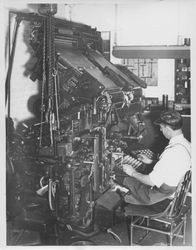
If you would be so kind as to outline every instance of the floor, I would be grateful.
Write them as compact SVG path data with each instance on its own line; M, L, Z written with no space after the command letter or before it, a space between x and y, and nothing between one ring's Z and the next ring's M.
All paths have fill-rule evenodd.
M96 244L97 245L116 245L116 246L120 245L124 245L124 246L128 245L128 239L126 225L125 223L121 223L112 228L113 231L120 237L121 241L121 242L113 237L112 235L104 233L100 234L95 237L91 238ZM160 234L155 232L151 232L140 244L140 245L145 246L150 246L155 245L166 246L167 244L166 236ZM187 223L186 236L186 246L191 246L192 244L192 236L191 238L192 232L191 220L189 216ZM138 229L134 229L133 240L134 238L134 243L138 241L143 235L144 231ZM175 239L173 245L178 246L182 246L182 240L180 239Z
M128 246L128 238L126 225L125 221L123 217L119 216L117 220L115 225L111 229L113 233L110 232L110 230L99 233L89 239L92 243L92 245L103 246ZM21 231L16 229L12 228L12 225L8 223L7 226L7 245L28 246L35 246L42 245L39 233L37 232L27 230L21 234ZM161 246L166 246L167 244L166 236L155 232L151 232L139 245L144 246L152 246L156 245ZM189 212L187 218L186 237L186 241L185 246L192 246L192 223L191 212ZM135 244L143 235L144 231L140 229L134 229L133 238ZM182 239L178 239L176 238L173 243L174 246L182 246ZM84 245L84 243L78 243L78 245ZM87 245L91 245L88 242ZM64 237L66 238L66 233Z

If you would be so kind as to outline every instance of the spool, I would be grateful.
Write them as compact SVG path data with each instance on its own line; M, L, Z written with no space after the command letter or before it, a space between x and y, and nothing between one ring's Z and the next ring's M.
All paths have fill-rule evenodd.
M166 95L165 108L166 109L168 109L168 95Z
M162 95L162 107L165 108L165 95Z

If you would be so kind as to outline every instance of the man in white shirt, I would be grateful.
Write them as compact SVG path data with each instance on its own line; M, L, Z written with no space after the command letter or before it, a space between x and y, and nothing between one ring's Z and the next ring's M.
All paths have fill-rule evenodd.
M150 205L158 202L169 197L174 193L179 182L186 172L190 169L191 163L191 154L190 156L191 149L190 142L185 139L182 132L182 119L181 115L177 112L172 110L173 111L166 111L161 114L159 119L155 121L155 124L160 125L160 129L165 137L169 140L169 145L165 148L158 161L155 165L151 173L147 175L142 174L138 172L130 165L123 165L123 169L125 173L130 176L124 178L123 185L130 190L129 194L125 195L124 199L127 203L142 205L140 204ZM140 154L138 157L138 159L146 164L151 164L152 162L146 155Z

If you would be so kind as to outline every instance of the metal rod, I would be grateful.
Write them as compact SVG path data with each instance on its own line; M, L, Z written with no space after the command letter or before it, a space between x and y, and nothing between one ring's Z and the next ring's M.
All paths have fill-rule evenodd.
M8 59L8 63L10 64L10 60L11 46L11 36L10 32L11 22L11 14L9 11L8 29L8 57L9 55Z
M148 230L161 233L168 235L171 233L168 232L162 231L158 229L150 228L149 226ZM136 225L134 225L134 227L143 229L147 229L146 228L145 226L141 226L140 224L140 226Z
M8 112L8 117L10 117L10 108L11 92L10 90L11 86L10 87L11 83L10 84L11 77L13 66L14 55L15 55L16 42L18 31L19 25L21 21L22 20L17 18L16 20L15 31L14 29L13 43L11 53L9 57L9 62L8 71L7 73L5 86L6 90L5 105L7 102Z

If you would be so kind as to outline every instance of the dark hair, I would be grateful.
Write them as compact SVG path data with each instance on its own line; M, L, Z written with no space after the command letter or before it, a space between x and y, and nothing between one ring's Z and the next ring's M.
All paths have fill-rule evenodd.
M181 115L177 111L171 110L173 111L164 111L164 112L160 114L160 118L155 121L155 124L159 124L158 125L162 124L167 125L174 130L177 130L182 128L183 123Z

